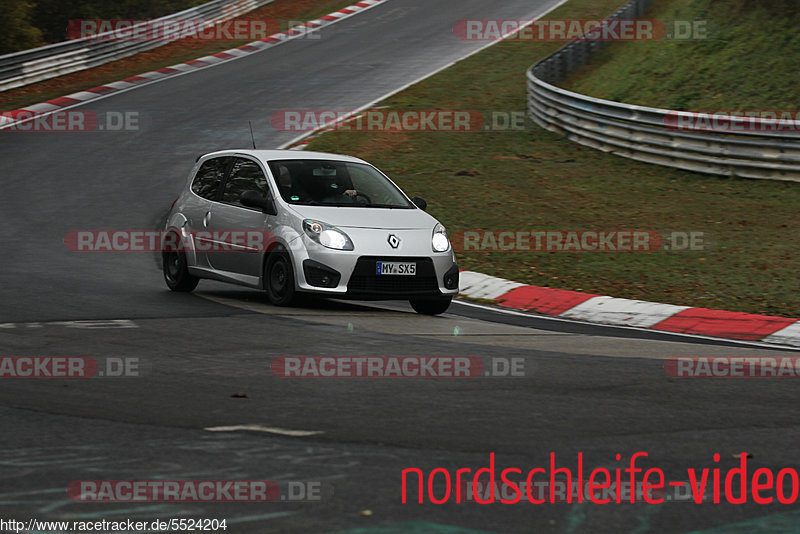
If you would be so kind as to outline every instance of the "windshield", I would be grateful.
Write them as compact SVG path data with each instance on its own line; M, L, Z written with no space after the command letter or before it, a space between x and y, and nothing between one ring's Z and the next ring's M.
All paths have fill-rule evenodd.
M291 204L306 205L361 207L411 209L415 208L400 190L375 168L366 164L326 160L278 160L269 162L271 172L283 200Z

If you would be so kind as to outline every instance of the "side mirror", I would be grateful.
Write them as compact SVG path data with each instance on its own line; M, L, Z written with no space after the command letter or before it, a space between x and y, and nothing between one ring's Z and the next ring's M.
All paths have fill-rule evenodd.
M254 190L248 190L241 195L240 202L244 207L258 208L263 212L272 215L276 215L277 211L271 198L272 197L266 197Z
M423 198L416 196L415 196L410 200L418 207L422 210L425 211L427 208L427 203Z

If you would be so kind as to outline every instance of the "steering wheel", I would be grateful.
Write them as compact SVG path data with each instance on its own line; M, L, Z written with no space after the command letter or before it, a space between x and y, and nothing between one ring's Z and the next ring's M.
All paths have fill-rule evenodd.
M357 192L355 196L354 197L353 196L354 200L360 197L362 197L366 200L365 204L370 204L372 203L370 197L367 195L361 192Z

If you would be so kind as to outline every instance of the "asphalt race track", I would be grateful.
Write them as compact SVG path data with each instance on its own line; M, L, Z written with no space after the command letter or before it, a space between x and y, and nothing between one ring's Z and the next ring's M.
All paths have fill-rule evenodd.
M753 469L797 466L796 444L800 441L794 381L670 379L663 360L679 356L776 356L795 352L507 314L456 302L447 314L434 319L418 316L405 303L311 302L289 310L271 307L262 293L204 281L193 295L169 293L149 253L71 253L61 241L69 231L83 229L152 229L176 195L198 153L250 144L246 122L252 119L259 148L277 147L296 135L273 130L268 123L274 111L290 109L355 109L482 46L454 38L453 21L468 18L531 18L556 1L393 0L324 29L321 40L296 40L242 59L119 94L85 106L96 112L137 111L143 119L138 132L42 133L0 132L0 156L4 181L0 202L0 328L1 356L76 356L139 359L142 376L83 380L2 380L0 395L0 518L55 520L226 518L229 532L367 532L624 533L704 531L746 521L741 533L796 524L796 507L672 502L661 504L401 504L401 469L486 468L493 451L499 465L529 469L546 465L555 451L559 466L575 468L579 452L586 466L616 468L638 450L650 455L638 465L662 468L670 480L687 480L687 468L734 467L734 455L747 450ZM79 503L68 498L65 488L75 480L272 480L284 485L309 481L323 488L320 500L262 503ZM275 377L269 365L280 356L475 356L483 361L521 359L525 376L458 379L295 379ZM244 425L251 429L218 430Z

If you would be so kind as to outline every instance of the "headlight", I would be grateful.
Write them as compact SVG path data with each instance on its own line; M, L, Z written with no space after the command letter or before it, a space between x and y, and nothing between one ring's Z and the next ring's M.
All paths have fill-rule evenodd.
M432 240L432 247L434 252L446 252L450 247L450 243L444 226L440 224L437 224L433 231Z
M354 250L352 242L346 233L335 227L316 220L306 219L303 222L303 228L305 232L311 239L325 247L338 250Z

